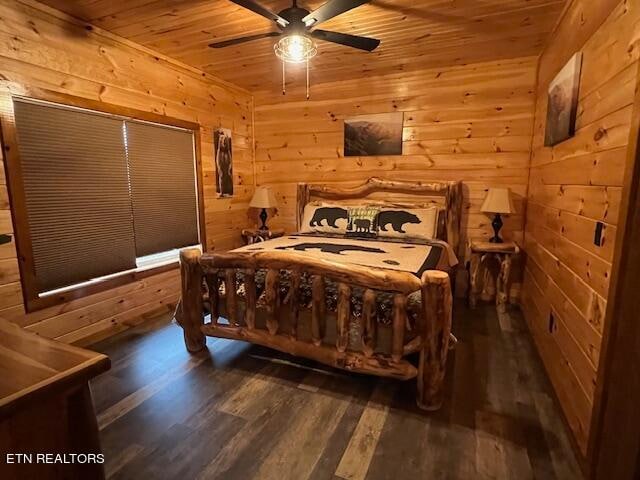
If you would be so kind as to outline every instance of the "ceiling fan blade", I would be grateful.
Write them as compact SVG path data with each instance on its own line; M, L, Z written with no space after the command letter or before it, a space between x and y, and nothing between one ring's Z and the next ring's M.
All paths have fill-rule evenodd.
M372 38L352 35L337 32L322 30L315 30L309 33L314 38L347 46L362 50L372 51L379 46L380 40Z
M283 27L289 24L287 20L274 13L273 13L257 3L252 0L230 0L234 3L245 8L254 12L277 23Z
M372 0L330 0L314 11L305 16L302 20L308 26L317 25L341 14L371 1Z
M247 42L264 38L271 37L276 37L281 35L281 32L269 32L267 33L259 34L227 40L210 44L209 47L214 48L222 48Z

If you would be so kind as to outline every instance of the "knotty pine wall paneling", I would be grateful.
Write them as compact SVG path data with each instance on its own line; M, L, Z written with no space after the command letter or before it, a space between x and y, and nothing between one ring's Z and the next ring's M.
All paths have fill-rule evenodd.
M0 5L0 91L23 95L34 89L44 89L163 115L200 124L206 229L208 249L227 249L241 244L240 229L248 225L246 210L253 191L253 177L252 96L246 91L99 29L31 0L1 0ZM41 334L69 342L84 343L121 329L159 309L172 308L179 296L179 270L175 270L152 276L136 282L29 314L24 313L19 273L14 244L0 246L0 315ZM213 130L221 126L232 129L234 156L234 196L230 199L218 199L216 195L213 147ZM12 232L12 221L4 175L0 187L0 232Z
M304 93L295 85L289 86L286 95L271 91L254 92L255 110L256 172L258 184L271 184L280 202L279 215L270 222L291 232L295 228L296 182L357 184L373 176L391 179L430 181L437 180L462 180L464 184L463 243L469 237L488 238L491 234L491 218L479 211L487 189L493 186L510 187L514 195L517 212L505 218L504 238L522 243L524 227L524 202L527 190L535 98L536 57L525 58L427 70L323 84L311 84L311 100L305 100ZM343 120L354 115L404 111L403 156L345 157L343 149Z
M623 181L624 169L640 49L640 3L631 0L622 2L573 0L540 59L525 242L527 257L522 299L526 318L567 419L582 453L586 453L605 312ZM576 51L584 52L576 136L550 149L544 146L548 83ZM597 222L603 223L602 246L594 245Z

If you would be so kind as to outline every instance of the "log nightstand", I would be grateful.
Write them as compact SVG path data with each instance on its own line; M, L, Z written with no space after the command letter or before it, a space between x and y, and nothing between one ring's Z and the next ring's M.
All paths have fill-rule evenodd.
M244 241L246 245L281 237L284 235L284 230L280 229L272 230L264 230L255 228L257 229L243 229L241 233Z
M493 243L486 241L472 239L468 243L468 256L469 260L468 265L469 275L468 298L469 305L473 308L476 306L478 297L481 291L482 286L479 277L482 265L486 263L489 259L494 258L498 260L500 266L497 274L496 283L496 305L500 307L506 305L509 300L510 277L513 258L518 255L520 250L518 246L515 242Z

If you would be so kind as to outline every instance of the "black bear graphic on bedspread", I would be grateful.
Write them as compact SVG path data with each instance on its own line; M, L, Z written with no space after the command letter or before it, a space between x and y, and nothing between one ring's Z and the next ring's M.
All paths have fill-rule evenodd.
M359 218L355 218L354 221L355 228L355 232L361 233L365 233L370 231L371 227L371 222L369 219ZM350 230L349 227L348 230Z
M348 213L346 209L334 207L322 207L317 209L316 210L312 218L309 225L312 227L323 226L322 223L325 219L328 227L337 228L336 221L341 218L348 219Z
M327 243L317 242L306 242L293 245L276 247L276 249L284 250L291 249L298 251L305 251L311 249L320 249L321 252L341 255L346 251L356 251L374 253L388 253L379 248L361 246L357 245L344 245Z
M407 233L403 228L404 224L408 223L415 224L420 224L421 220L416 215L406 211L398 210L389 210L387 211L383 211L378 214L378 223L379 229L386 232L388 223L392 225L393 230L399 233Z

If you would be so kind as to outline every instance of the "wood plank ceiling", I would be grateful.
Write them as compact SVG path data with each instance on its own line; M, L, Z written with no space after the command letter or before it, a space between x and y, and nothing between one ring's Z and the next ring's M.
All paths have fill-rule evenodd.
M373 0L370 4L359 7L323 24L320 28L381 39L381 45L375 52L369 53L320 41L318 56L311 61L311 76L313 84L428 68L539 54L547 37L558 20L566 0ZM129 0L125 2L108 0L42 0L46 4L252 91L258 90L279 91L281 83L281 65L273 53L273 39L265 39L220 50L208 48L210 42L276 30L274 23L226 0ZM277 12L291 5L289 0L262 0L263 5ZM293 65L288 72L288 80L303 80L304 67ZM313 11L326 0L302 0L299 5Z

